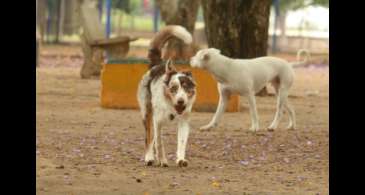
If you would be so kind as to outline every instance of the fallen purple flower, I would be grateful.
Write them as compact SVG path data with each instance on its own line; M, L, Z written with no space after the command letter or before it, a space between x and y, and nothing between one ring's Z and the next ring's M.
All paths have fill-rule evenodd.
M168 154L168 158L169 160L173 160L174 158L174 154Z
M284 158L284 160L287 164L288 163L290 162L289 159L289 158Z
M78 153L80 153L82 151L78 149L73 149L73 152Z
M259 159L258 160L262 161L266 160L266 157L262 156L257 158Z

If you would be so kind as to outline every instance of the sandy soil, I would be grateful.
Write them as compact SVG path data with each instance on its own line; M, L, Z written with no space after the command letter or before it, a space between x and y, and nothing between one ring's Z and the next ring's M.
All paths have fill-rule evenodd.
M329 159L328 152L329 131L328 88L328 67L313 67L296 69L297 77L289 99L295 108L297 115L298 130L294 131L285 130L288 120L286 113L277 131L271 133L263 129L271 123L275 110L275 97L258 97L257 100L261 129L257 134L249 133L250 117L247 108L246 98L242 98L242 113L225 113L222 121L216 129L209 131L199 131L198 127L208 122L214 113L193 113L191 125L193 129L188 140L187 157L190 166L181 169L174 164L177 132L174 125L163 128L163 133L170 166L166 168L156 167L145 167L143 162L144 140L144 132L138 110L124 110L104 109L99 106L99 96L100 84L99 80L81 80L79 76L79 65L61 66L59 62L49 61L43 56L41 67L37 69L37 100L36 113L37 117L36 162L36 188L37 194L144 194L217 194L259 194L328 194Z

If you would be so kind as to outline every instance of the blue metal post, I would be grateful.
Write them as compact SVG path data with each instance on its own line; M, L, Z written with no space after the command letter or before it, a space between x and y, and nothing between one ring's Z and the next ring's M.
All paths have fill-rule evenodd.
M107 14L106 29L106 38L109 38L110 37L111 29L111 0L107 0L106 3Z
M153 24L154 32L158 32L159 28L158 30L159 26L159 10L156 2L154 0L154 9Z
M273 0L274 2L275 17L274 20L274 30L272 40L272 53L276 53L277 51L277 36L276 34L277 24L279 13L279 0Z

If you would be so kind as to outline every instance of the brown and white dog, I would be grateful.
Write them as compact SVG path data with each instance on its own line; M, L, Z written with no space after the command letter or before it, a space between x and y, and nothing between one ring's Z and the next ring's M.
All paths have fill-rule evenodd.
M139 104L146 133L145 144L146 153L145 154L145 163L149 166L155 163L164 167L168 166L163 143L161 137L161 129L162 125L175 119L178 123L177 158L176 163L180 166L187 166L187 162L185 158L185 153L187 141L190 129L189 124L189 116L195 99L196 93L195 83L192 77L191 71L177 71L171 64L170 59L166 64L162 64L161 53L161 48L168 39L174 36L180 39L186 44L191 44L192 40L191 34L183 27L175 25L169 25L158 32L151 42L148 57L150 60L149 72L145 73L138 87L137 97ZM153 126L154 135L152 140L151 129Z

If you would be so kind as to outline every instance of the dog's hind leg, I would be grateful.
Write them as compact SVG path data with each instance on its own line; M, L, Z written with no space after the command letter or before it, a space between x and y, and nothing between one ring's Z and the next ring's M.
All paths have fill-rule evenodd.
M154 138L153 140L154 140L155 155L156 163L164 167L167 167L167 160L165 155L162 141L161 136L161 122L158 120L160 119L153 119Z
M291 105L290 105L288 101L286 101L285 106L285 107L289 114L289 125L287 127L288 130L295 130L296 128L296 119L295 112Z
M147 105L146 108L146 110L143 118L143 122L145 129L145 161L148 166L150 166L152 165L154 160L153 147L152 136L151 132L152 120L152 110L151 105Z
M254 132L259 130L258 114L257 113L256 103L255 94L253 93L249 93L247 97L248 97L249 108L251 117L251 126L249 130Z
M281 87L278 91L277 99L276 112L273 120L271 124L268 128L269 131L272 131L276 129L278 125L282 115L284 106L287 102L288 92L286 88Z
M291 129L292 130L296 129L296 118L294 109L293 109L288 100L286 100L284 104L285 109L288 111L289 115L289 126L288 124L287 129ZM279 97L280 80L279 77L277 77L271 82L275 90L275 92L278 99ZM289 89L290 85L285 87L289 88L287 90Z
M207 130L211 128L216 126L220 119L222 115L225 111L227 104L228 101L230 97L230 91L225 88L219 83L218 82L219 100L218 105L215 114L212 119L207 125L200 127L200 130Z

